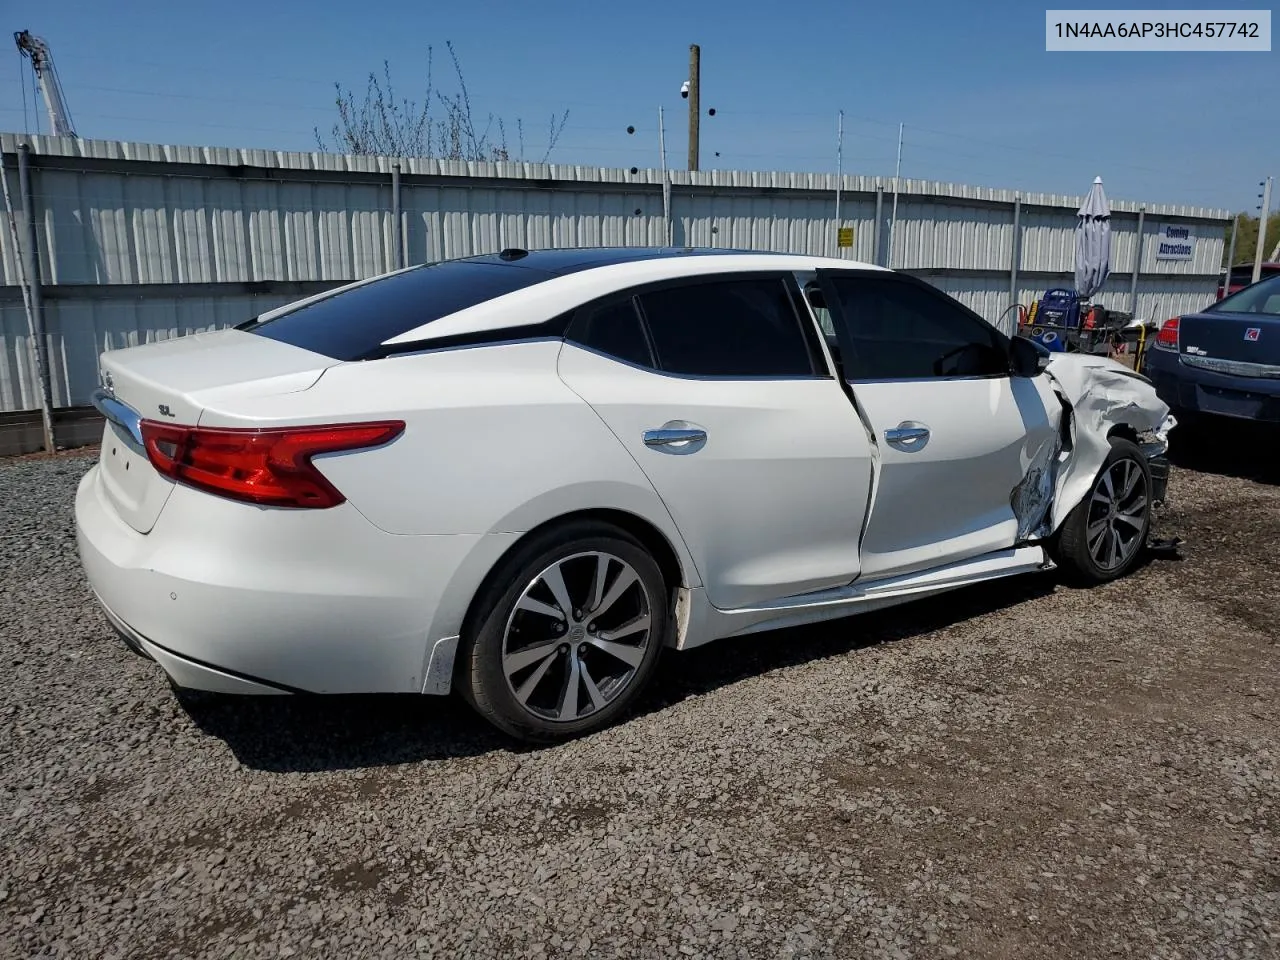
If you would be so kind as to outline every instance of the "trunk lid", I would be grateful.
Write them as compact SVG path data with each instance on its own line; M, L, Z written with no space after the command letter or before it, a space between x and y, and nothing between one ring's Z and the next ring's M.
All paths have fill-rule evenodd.
M104 353L100 360L101 388L95 396L95 405L106 418L99 464L99 481L103 494L124 521L141 534L151 531L175 484L153 468L142 445L140 422L150 420L179 425L197 425L206 403L218 396L272 395L303 390L313 385L326 368L339 361L244 331L229 329L183 337Z
M1179 354L1185 364L1231 375L1259 377L1280 374L1280 316L1256 312L1242 313L1223 311L1209 311L1182 317L1179 326ZM1272 368L1276 373L1265 373L1266 368Z

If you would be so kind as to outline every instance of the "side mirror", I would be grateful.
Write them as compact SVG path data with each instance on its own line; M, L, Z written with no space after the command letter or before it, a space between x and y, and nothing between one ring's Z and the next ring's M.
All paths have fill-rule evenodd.
M1028 378L1036 376L1046 368L1052 357L1051 352L1042 345L1022 336L1014 336L1010 341L1009 349L1010 371L1014 376Z

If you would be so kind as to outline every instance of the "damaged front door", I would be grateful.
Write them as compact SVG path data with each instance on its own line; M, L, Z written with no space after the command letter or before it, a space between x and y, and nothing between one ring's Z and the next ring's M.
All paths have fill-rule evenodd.
M840 348L843 371L877 445L878 475L860 553L863 580L918 571L1012 547L1019 538L1019 521L1012 502L1015 490L1054 446L1061 407L1045 376L1028 378L1011 376L1007 339L979 317L925 283L897 274L866 271L822 271L819 275Z

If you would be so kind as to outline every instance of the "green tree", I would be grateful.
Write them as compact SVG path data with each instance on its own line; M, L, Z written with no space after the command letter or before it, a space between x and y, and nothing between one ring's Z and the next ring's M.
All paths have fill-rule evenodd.
M1239 224L1235 254L1235 264L1253 264L1258 243L1260 218L1241 212L1236 217ZM1276 211L1269 215L1266 241L1263 246L1264 262L1268 259L1280 240L1280 211ZM1225 268L1230 245L1231 227L1229 223L1225 229L1225 243L1223 255L1223 265Z

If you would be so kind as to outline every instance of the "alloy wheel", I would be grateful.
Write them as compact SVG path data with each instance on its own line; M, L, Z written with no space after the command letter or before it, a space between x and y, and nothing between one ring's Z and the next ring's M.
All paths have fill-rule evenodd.
M1100 475L1092 492L1086 536L1090 556L1102 571L1116 570L1130 561L1141 546L1148 507L1148 494L1146 477L1141 465L1129 458L1114 461Z
M524 710L545 721L571 722L595 714L621 695L632 683L652 641L652 600L641 577L629 563L610 553L595 551L575 554L556 561L541 572L523 589L508 619L503 637L502 666L509 691Z

